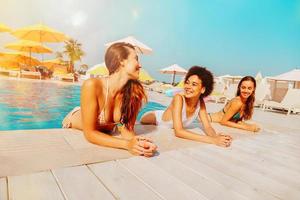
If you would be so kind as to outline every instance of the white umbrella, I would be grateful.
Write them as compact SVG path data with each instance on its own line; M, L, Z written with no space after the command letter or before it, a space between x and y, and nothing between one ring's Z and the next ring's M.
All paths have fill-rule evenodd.
M226 75L220 76L218 78L224 81L225 83L226 81L226 85L230 84L230 83L234 84L236 80L237 81L238 81L242 79L243 77L244 76L235 75L237 76L227 74Z
M290 71L276 76L274 77L269 77L269 79L279 80L286 81L300 81L300 69L294 69Z
M152 49L146 45L136 39L132 36L127 37L116 41L110 42L104 45L107 47L108 47L115 43L122 42L128 43L134 46L135 46L136 50L137 50L144 54L148 54L152 53Z
M257 83L260 83L262 81L263 77L260 71L256 74L255 79Z
M176 74L180 75L184 75L188 72L185 69L176 64L174 64L170 66L159 70L161 73L166 74L173 74L173 78L172 83L174 85L175 76Z
M296 82L300 82L300 69L294 69L290 71L273 77L266 77L271 80L275 80L275 85L273 89L273 93L274 95L272 96L275 96L277 89L277 81L281 81L294 82L293 86L292 87L296 88Z

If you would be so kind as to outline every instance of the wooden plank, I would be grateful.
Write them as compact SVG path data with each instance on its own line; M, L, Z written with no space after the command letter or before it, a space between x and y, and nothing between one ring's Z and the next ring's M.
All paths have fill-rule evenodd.
M175 177L205 196L209 199L214 200L218 200L221 196L223 200L241 200L250 199L234 191L230 190L223 185L217 182L212 179L208 178L200 173L198 173L199 169L195 170L189 167L187 163L183 163L171 157L167 154L164 153L159 156L148 160L154 163L158 166L164 170L169 174Z
M254 147L250 145L248 146L245 144L233 143L232 146L235 150L243 152L249 154L254 157L256 156L257 157L263 160L267 160L266 161L275 163L277 165L281 165L287 169L288 170L293 170L299 172L300 172L299 166L300 165L296 163L291 161L285 157L279 156L277 151L273 152L268 151L268 152L257 149Z
M113 194L117 199L122 199L127 200L137 199L150 200L161 199L158 194L153 191L136 177L123 167L119 165L116 161L112 161L108 162L89 165L88 166L103 183Z
M116 161L119 163L136 176L160 195L163 199L190 199L188 200L195 199L200 200L205 199L207 200L207 198L182 182L174 177L170 175L158 167L153 164L145 158L141 157L133 157L133 158L122 160Z
M51 172L50 171L47 171L43 172L31 174L19 176L14 176L8 177L8 183L9 197L10 199L19 200L29 199L32 200L61 200L65 199L59 188Z
M240 148L244 148L248 150L253 152L258 155L267 155L270 157L279 161L289 163L289 165L293 166L299 170L299 156L298 156L289 150L289 148L280 148L275 146L269 145L269 146L257 141L250 141L246 140L244 141L236 141L233 145L236 149L236 147Z
M35 131L34 133L30 133L30 131L24 131L24 133L6 133L8 134L1 133L0 136L0 150L3 155L6 153L21 152L19 153L26 152L39 152L41 151L46 152L48 151L60 149L65 150L72 149L69 145L61 135L49 133L40 134Z
M224 172L245 182L252 186L256 186L270 193L279 198L292 200L293 199L298 199L300 192L292 188L289 188L288 186L270 178L262 175L257 172L253 169L248 167L247 168L240 166L232 159L224 159L220 156L215 156L206 152L201 149L190 149L186 151L182 150L194 158L206 163L206 164L219 170L223 170Z
M0 178L0 200L8 200L8 195L7 182L6 178Z
M274 149L276 148L276 153L277 153L282 157L283 157L292 161L298 162L298 160L299 154L293 151L291 151L291 148L287 145L281 145L269 144L266 142L265 142L258 140L245 140L243 141L237 141L236 144L239 145L246 146L254 149L258 151L262 151L270 153L274 153Z
M71 167L52 170L54 176L63 193L64 193L68 200L79 200L86 199L93 200L100 199L111 200L115 198L113 196L106 188L89 169L85 166L78 166L76 167Z
M249 142L254 140L266 147L270 147L270 146L274 147L275 144L276 146L276 148L280 149L284 152L285 152L287 148L291 155L295 155L295 154L292 153L296 153L296 155L300 155L300 148L298 147L299 141L300 143L300 138L294 138L293 136L289 135L277 134L272 134L274 135L260 135L257 137L252 139L244 140ZM291 152L289 151L290 149L294 151Z
M18 152L12 153L8 153L1 157L0 173L0 177L7 176L13 176L27 174L42 171L48 170L54 168L64 167L77 165L81 164L81 162L74 150L66 150L56 149L58 150L53 150L46 152L24 152L20 153Z
M252 156L249 154L240 151L233 148L227 149L226 150L219 148L215 148L211 146L208 146L201 149L209 154L221 157L220 159L231 160L238 165L246 168L250 168L257 172L262 176L266 176L277 181L286 185L291 188L293 188L300 191L300 172L292 170L288 170L284 166L280 165L276 165L276 163L268 161L262 159L258 156ZM300 159L299 162L300 164Z
M255 186L251 186L248 184L223 172L223 170L221 169L216 169L205 164L205 162L200 161L191 157L180 151L171 151L165 153L167 154L173 158L186 165L197 172L197 173L206 178L214 181L221 184L229 190L234 191L242 195L251 198L249 199L264 200L276 200L280 199L274 196Z
M278 145L281 146L285 147L285 146L293 149L298 152L300 152L300 146L299 148L300 138L300 133L296 134L298 135L291 134L284 132L286 133L280 134L282 133L273 134L269 134L259 135L261 136L254 139L257 140L258 140L268 144L270 144L278 146Z

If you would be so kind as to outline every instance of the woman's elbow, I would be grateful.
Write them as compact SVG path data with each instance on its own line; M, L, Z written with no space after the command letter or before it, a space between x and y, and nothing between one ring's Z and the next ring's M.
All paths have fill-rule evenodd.
M92 131L88 130L84 130L83 133L84 131L84 136L87 141L91 143L94 143L94 139Z
M221 120L220 123L221 125L226 126L228 125L227 121L228 122L227 120Z
M174 131L174 133L176 137L180 137L181 139L182 135L182 130L184 129L179 129L175 128Z

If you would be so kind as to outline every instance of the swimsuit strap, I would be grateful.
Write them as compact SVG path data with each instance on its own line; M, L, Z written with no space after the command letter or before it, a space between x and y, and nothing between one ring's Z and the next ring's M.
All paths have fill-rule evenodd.
M198 101L196 107L195 111L191 117L189 118L187 118L186 106L185 97L181 95L180 95L183 99L183 105L182 109L183 117L186 119L190 119L195 118L196 115L197 117L200 110L200 101Z
M105 100L103 108L99 115L99 124L104 123L105 123L105 118L106 120L105 115L105 109L108 98L108 94L109 90L108 85L108 77L106 80L106 89Z
M180 96L182 97L183 101L182 113L184 113L185 118L186 116L186 106L185 97L181 95Z

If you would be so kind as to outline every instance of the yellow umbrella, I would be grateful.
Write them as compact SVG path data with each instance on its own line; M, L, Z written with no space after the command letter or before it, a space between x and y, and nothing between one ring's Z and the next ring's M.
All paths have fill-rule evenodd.
M108 70L105 65L106 64L102 63L97 65L96 65L87 71L87 75L88 74L94 75L105 76L109 74Z
M9 27L3 24L0 24L0 32L10 32L11 30Z
M0 52L0 59L5 60L9 60L17 62L22 64L26 64L30 62L31 62L31 66L35 66L40 65L40 61L37 59L33 57L30 57L24 54L25 53L17 52Z
M32 41L25 40L21 40L13 43L6 44L5 47L6 48L14 50L29 52L30 52L30 55L32 52L37 53L52 53L52 51L51 49L47 47L42 45L41 43Z
M53 68L53 74L68 74L67 67L68 66L59 65Z
M146 70L142 69L141 70L139 74L139 80L143 82L151 82L155 80L149 75L149 74Z
M184 79L182 79L176 86L176 87L183 88L184 86Z
M45 25L41 24L37 24L37 25L30 26L21 28L14 31L11 34L18 38L23 39L40 42L62 42L68 39L68 37L63 33L55 30Z
M25 40L21 40L13 43L6 44L5 47L6 48L14 50L29 52L29 56L31 57L31 54L32 52L37 53L52 53L52 50L49 48L45 46L44 46L40 43L32 41ZM31 66L32 66L31 61L30 59L29 64Z
M8 60L0 59L0 67L2 67L6 69L13 70L19 70L21 66L21 64L17 62L12 60Z
M64 63L64 62L59 59L54 59L50 60L46 60L41 63L41 65L47 67L49 69L54 71L56 69L63 68L67 68L67 67Z

